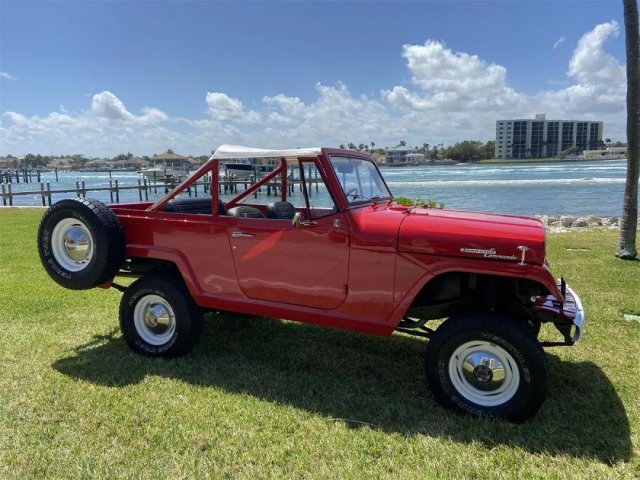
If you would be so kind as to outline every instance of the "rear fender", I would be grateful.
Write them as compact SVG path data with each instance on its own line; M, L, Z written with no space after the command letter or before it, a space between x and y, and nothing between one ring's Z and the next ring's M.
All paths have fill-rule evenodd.
M150 258L163 260L171 262L176 265L188 290L192 297L196 297L202 294L201 289L196 281L196 277L184 254L177 250L165 247L142 245L127 245L126 250L126 257Z

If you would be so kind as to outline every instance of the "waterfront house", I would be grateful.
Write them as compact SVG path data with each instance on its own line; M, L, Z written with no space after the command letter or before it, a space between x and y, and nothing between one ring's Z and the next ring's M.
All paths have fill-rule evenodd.
M415 154L418 152L414 149L409 147L393 147L395 148L390 148L385 151L385 162L389 164L406 163L407 161L406 156L410 154Z

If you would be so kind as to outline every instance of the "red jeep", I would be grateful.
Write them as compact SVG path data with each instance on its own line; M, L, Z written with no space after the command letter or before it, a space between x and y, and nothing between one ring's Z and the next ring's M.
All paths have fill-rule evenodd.
M444 406L468 413L523 422L539 409L547 392L546 362L542 346L575 344L583 330L584 314L579 297L561 280L557 283L545 259L545 229L539 221L525 217L477 213L397 204L371 157L358 152L325 148L266 150L222 145L196 173L157 202L106 205L94 200L68 199L57 202L45 213L38 231L39 254L46 271L59 284L69 289L116 288L124 292L120 307L120 325L125 340L134 351L150 356L173 357L187 353L200 338L204 311L219 310L286 319L386 336L398 331L428 338L425 357L426 377L434 395ZM259 179L230 181L219 176L221 161L271 158L276 166ZM553 322L563 340L543 343L536 340L542 322ZM248 182L239 194L224 203L220 198L223 192L237 189L241 182ZM126 288L114 282L117 276L138 278ZM267 189L278 194L267 204L260 201ZM445 319L434 331L428 322Z

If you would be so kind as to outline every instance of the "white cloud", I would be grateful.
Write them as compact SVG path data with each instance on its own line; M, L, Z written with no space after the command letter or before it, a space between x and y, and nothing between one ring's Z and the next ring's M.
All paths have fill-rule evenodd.
M92 112L98 116L110 120L129 120L133 119L133 115L128 111L120 99L118 99L115 95L108 91L104 91L94 95L92 101Z
M412 74L412 82L419 91L411 91L403 85L382 93L391 104L408 110L431 110L453 112L463 111L467 112L493 110L512 110L522 102L523 96L508 86L506 78L506 67L494 64L489 64L475 55L453 51L440 42L429 40L423 45L404 45L403 56L407 61L408 67Z
M213 120L220 121L227 121L243 123L249 123L259 121L260 115L256 112L250 111L246 112L241 101L220 92L207 92L206 97L206 102L209 108L209 112Z
M553 50L555 50L566 40L564 36L560 36L554 43L553 46Z
M423 142L448 144L464 139L493 139L496 119L531 116L535 113L546 112L548 118L581 118L605 121L606 137L624 138L626 77L624 66L605 50L607 42L618 35L620 26L614 21L595 26L578 41L568 66L564 82L546 85L540 92L532 94L518 91L508 83L507 68L467 52L457 52L438 41L429 40L419 45L405 45L401 51L411 78L409 82L384 89L374 98L353 93L340 81L334 85L316 84L313 98L306 100L283 93L264 95L254 109L247 108L241 100L223 92L202 92L207 114L200 118L174 118L155 107L146 107L134 113L113 92L103 91L93 95L88 109L70 113L61 106L60 111L43 116L26 116L18 112L4 112L0 130L1 153L51 152L113 155L124 150L140 154L149 154L171 148L182 153L203 154L224 142L270 147L282 147L375 142L379 146L396 144L402 138L412 146Z
M612 130L616 138L623 138L626 103L626 71L624 66L603 49L606 41L617 36L620 30L617 22L612 21L598 25L581 37L574 51L568 67L567 75L572 84L565 88L540 92L531 100L542 110L565 118L581 117L604 120L607 137Z
M599 84L610 82L618 84L624 80L626 73L624 67L611 55L605 52L603 48L605 41L612 37L617 37L619 33L619 27L616 20L596 26L592 31L587 33L580 39L569 64L568 75L574 78L581 84Z
M16 80L18 79L7 72L0 72L0 78L3 78L7 80Z

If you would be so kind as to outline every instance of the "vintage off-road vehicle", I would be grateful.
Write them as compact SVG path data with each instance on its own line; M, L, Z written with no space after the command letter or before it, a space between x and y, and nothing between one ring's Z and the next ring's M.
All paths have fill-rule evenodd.
M64 288L78 289L115 287L124 292L120 307L120 325L125 341L136 352L150 356L173 357L187 353L201 336L204 313L210 309L292 320L385 336L397 331L428 337L425 359L427 381L436 399L446 407L471 414L524 421L539 409L547 392L547 374L543 345L573 345L583 332L584 314L579 298L563 280L556 281L545 258L545 232L541 222L530 218L397 204L371 157L358 152L324 148L267 150L222 145L195 174L158 201L105 206L96 200L68 199L57 202L45 213L38 231L39 255L48 274ZM272 158L277 166L226 202L221 201L220 160ZM542 323L553 323L561 335L561 341L540 343L537 338ZM277 188L279 201L259 202L256 191ZM120 275L138 278L126 288L113 280ZM434 332L427 322L444 320Z

